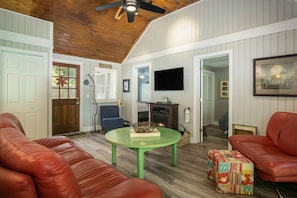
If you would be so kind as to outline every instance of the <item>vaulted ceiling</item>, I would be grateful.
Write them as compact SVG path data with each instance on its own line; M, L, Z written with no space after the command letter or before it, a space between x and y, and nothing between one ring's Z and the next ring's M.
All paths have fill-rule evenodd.
M120 1L122 0L0 0L0 7L6 9L50 21L54 22L54 53L64 54L69 55L121 63L127 55L143 32L152 20L156 19L200 0L142 0L162 8L166 10L165 14L160 14L144 10L139 8L138 14L135 18L133 23L128 23L125 13L119 19L115 19L116 14L120 8L117 7L105 10L97 11L94 9L99 6Z

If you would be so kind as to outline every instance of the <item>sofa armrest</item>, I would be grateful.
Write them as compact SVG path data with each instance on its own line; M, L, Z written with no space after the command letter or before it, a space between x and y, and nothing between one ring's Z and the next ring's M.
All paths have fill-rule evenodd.
M1 197L7 197L5 198L14 197L28 197L33 198L38 197L32 177L26 174L7 169L3 167L0 166L0 176L1 174L0 181L0 193Z
M70 197L75 198L82 198L82 194L80 190L76 179L70 166L62 156L48 148L30 140L16 129L10 128L0 129L0 160L4 167L8 167L15 171L24 173L31 176L34 181L36 189L38 189L38 195L41 197L55 197L66 198Z

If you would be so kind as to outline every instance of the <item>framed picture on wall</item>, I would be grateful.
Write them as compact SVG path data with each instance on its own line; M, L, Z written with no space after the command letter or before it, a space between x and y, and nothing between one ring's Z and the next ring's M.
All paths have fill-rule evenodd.
M254 59L253 64L253 95L256 96L297 96L297 54L292 54L294 55L289 55L283 56Z
M123 82L123 92L130 92L130 79L124 79Z
M220 98L228 98L229 94L228 95L229 91L229 82L224 80L225 81L220 81Z

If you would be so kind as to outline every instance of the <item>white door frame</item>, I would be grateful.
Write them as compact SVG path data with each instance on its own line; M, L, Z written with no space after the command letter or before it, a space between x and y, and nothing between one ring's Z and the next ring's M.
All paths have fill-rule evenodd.
M151 63L144 63L142 64L138 64L140 65L133 66L133 82L135 83L132 83L133 87L132 88L132 123L134 123L138 122L138 110L137 106L138 94L138 69L141 68L145 67L149 67L149 73L150 91L150 97L149 97L151 100L152 88L152 74L151 69L152 71Z
M193 128L194 130L192 142L195 143L199 143L203 142L203 132L201 124L201 112L203 109L202 102L202 98L203 76L201 70L202 65L203 63L203 59L207 59L224 56L229 56L229 107L228 111L229 113L228 118L228 122L229 126L233 126L232 125L233 103L233 50L225 50L227 51L223 51L212 53L200 55L194 57L194 66L193 71L194 78L193 76L194 82L193 91L194 95L193 106L193 119L195 120L199 120L199 122L194 122L193 124ZM229 127L228 130L228 136L232 135L231 128Z

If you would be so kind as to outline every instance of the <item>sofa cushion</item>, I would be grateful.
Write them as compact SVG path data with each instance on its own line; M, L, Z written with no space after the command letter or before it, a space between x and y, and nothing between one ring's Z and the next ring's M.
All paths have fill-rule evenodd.
M268 123L266 131L266 134L280 150L290 155L297 156L297 146L296 142L297 138L297 114L293 113L283 112L275 112L271 117Z
M128 178L126 175L120 172L111 166L101 161L100 161L93 159L89 159L74 164L71 166L79 184L84 197L91 197L91 195L95 195L102 191L103 191L110 188L115 185L122 182Z
M290 114L290 115L286 121L287 122L284 122L281 133L280 132L279 137L277 146L280 150L289 155L297 157L297 114Z
M297 158L295 157L291 157L285 154L279 155L281 154L276 154L272 154L260 155L259 157L254 160L255 167L262 172L263 172L272 176L273 178L290 177L295 176L291 173L297 173Z
M102 123L101 123L103 128L106 129L111 129L123 127L124 123L124 122L123 118L119 117L114 117L116 118L102 118Z
M92 197L101 198L111 197L128 198L150 198L161 197L162 193L159 187L152 183L146 180L135 178L130 178L112 166L104 162L97 160L93 159L89 159L77 163L71 166L76 177L84 197L87 198L94 198Z
M83 160L88 159L90 159L94 158L88 153L87 152L71 143L68 142L49 148L59 154L71 165Z
M292 140L296 140L297 139L293 138L297 136L296 132L297 120L297 114L293 113L285 112L275 112L271 117L268 123L266 130L266 136L271 139L274 144L284 151L288 148L293 149L293 150L288 152L292 154L296 153L295 154L296 157L297 149L297 145L294 141L292 145ZM286 141L291 138L291 141ZM288 143L290 145L285 145ZM285 134L281 133L285 132Z
M284 155L276 146L272 145L262 145L258 143L242 142L236 146L234 146L234 149L240 151L241 153L252 161L259 157L259 156L267 154Z
M65 136L53 136L49 138L42 138L34 140L33 141L37 143L46 147L51 148L67 142L71 144L74 144L72 140L69 138Z
M12 170L24 173L29 175L33 178L40 197L60 197L58 198L67 197L82 197L82 195L75 177L68 163L58 154L51 150L32 141L31 141L16 129L12 128L4 128L0 130L0 162L3 166Z
M100 193L99 196L95 196L98 198L102 198L111 197L116 198L114 197L121 198L158 198L162 197L162 193L159 187L158 187L152 183L142 179L134 178L128 178L130 179L124 181L117 185L112 187L109 189Z
M265 136L246 135L234 135L229 137L229 140L232 145L236 145L243 142L248 142L257 144L268 145L274 146L274 143L269 139Z

